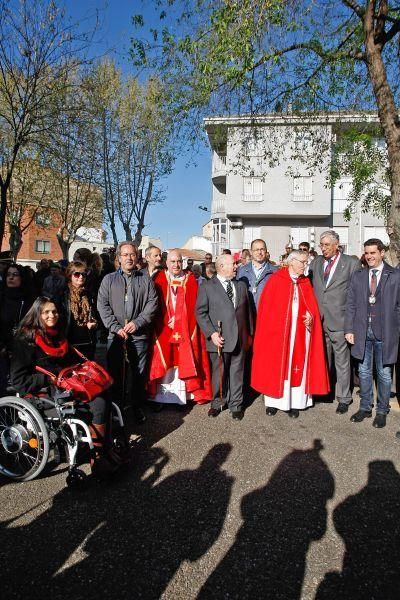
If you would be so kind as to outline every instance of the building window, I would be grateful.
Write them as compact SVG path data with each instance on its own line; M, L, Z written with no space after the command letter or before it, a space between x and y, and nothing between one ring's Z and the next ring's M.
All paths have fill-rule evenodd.
M388 245L390 241L387 231L385 227L374 227L364 226L364 242L372 238L376 238L382 240L383 244Z
M251 248L251 244L253 240L262 238L261 237L261 227L251 227L246 226L244 227L243 240L243 248L245 249L249 249Z
M349 202L349 196L352 190L352 178L344 178L337 181L333 189L333 213L343 213L348 206Z
M334 226L334 230L339 236L339 244L341 248L342 248L344 253L348 253L349 243L349 227L345 227L341 226L340 227Z
M46 226L50 225L50 217L48 214L44 213L36 213L35 218L35 223L40 226Z
M226 249L229 245L227 219L219 218L213 219L213 236L212 240L213 244L213 254L220 254L225 247Z
M303 242L309 242L309 231L308 227L292 227L290 230L290 237L292 246L294 249L298 249L299 244Z
M51 249L51 242L46 240L36 240L35 245L35 251L39 253L50 253Z
M262 185L262 179L259 177L243 177L243 200L247 202L260 202L263 200Z
M309 202L313 200L312 189L312 176L294 176L293 179L293 187L292 200L300 202Z

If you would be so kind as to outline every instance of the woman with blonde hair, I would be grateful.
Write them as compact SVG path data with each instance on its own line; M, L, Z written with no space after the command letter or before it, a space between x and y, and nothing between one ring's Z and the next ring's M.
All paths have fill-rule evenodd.
M93 299L91 293L87 290L86 285L88 272L85 264L80 261L71 261L66 270L66 274L67 288L62 299L62 310L66 328L66 334L68 341L72 346L76 346L87 358L92 359L94 356L96 344L96 330L98 321Z

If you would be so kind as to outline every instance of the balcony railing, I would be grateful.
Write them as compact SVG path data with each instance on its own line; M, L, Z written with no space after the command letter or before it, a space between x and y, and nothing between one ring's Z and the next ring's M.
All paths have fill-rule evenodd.
M213 157L212 170L214 175L215 174L219 173L221 174L226 173L226 155L220 155L214 154Z
M222 213L225 214L225 198L223 197L217 197L219 198L214 198L212 201L212 205L211 210L212 214L218 213Z
M245 202L262 202L263 200L263 194L261 193L246 193L242 195L242 200Z

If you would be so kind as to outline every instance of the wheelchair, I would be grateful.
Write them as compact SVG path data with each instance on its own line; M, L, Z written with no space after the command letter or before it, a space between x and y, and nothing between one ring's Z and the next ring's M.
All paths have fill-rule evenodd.
M7 396L0 399L0 474L15 481L30 481L39 476L51 458L60 457L64 449L68 465L67 486L75 486L83 482L86 477L84 471L78 468L78 450L81 444L87 444L91 455L95 451L88 424L79 417L78 410L79 403L74 402L71 393L56 389L50 397L41 397L23 398L16 396ZM113 450L121 457L121 462L125 462L129 452L125 435L123 418L118 406L112 402L111 430Z

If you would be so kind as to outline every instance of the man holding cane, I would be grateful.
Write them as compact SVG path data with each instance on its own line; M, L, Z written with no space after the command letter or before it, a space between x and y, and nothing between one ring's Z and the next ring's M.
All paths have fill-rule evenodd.
M129 241L119 243L117 250L117 255L120 265L120 269L114 273L110 273L103 278L98 295L98 311L105 327L109 330L107 364L114 381L113 392L114 400L124 407L128 374L131 386L129 390L130 401L135 419L139 424L146 419L142 409L145 398L145 384L150 327L158 308L158 301L155 287L149 275L136 269L138 254L135 244Z
M234 258L230 255L224 254L216 259L216 276L202 285L199 290L196 308L196 315L197 321L205 336L212 369L213 399L207 415L215 418L224 408L228 407L234 419L241 420L243 416L243 387L244 369L246 353L250 346L253 329L252 315L249 302L247 288L244 283L235 280L236 268Z

